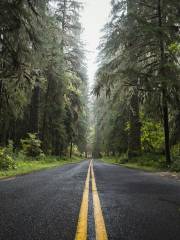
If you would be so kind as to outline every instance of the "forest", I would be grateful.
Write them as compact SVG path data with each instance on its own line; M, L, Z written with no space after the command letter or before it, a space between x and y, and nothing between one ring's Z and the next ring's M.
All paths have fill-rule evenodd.
M57 0L53 1L43 0L1 0L0 3L0 105L0 147L1 169L8 169L8 163L11 153L18 153L23 154L28 157L37 157L46 155L61 156L72 156L73 149L80 154L85 153L88 124L88 109L87 105L88 101L88 89L86 63L84 49L84 45L81 39L82 27L80 21L80 13L83 7L81 3L75 0Z
M98 67L93 92L97 97L94 104L95 125L94 156L99 157L106 156L119 158L121 163L137 161L141 164L159 166L170 166L176 170L180 170L180 129L180 54L180 2L176 0L111 0L111 15L103 30L103 35L99 45Z
M0 240L180 240L180 0L0 0Z
M5 170L16 167L18 159L40 160L48 158L62 159L71 158L75 155L79 158L84 158L91 155L95 158L115 159L121 163L136 162L142 165L153 165L157 167L168 167L180 171L180 39L180 0L112 0L109 19L102 30L102 37L99 41L98 54L98 68L96 72L93 87L89 90L88 81L86 47L82 39L83 26L80 19L84 3L76 0L1 0L0 5L0 143L0 169Z

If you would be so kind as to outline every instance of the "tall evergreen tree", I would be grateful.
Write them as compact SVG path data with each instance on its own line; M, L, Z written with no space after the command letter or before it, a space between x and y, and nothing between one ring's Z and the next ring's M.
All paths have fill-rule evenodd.
M139 111L138 102L144 103L149 96L156 97L160 104L163 115L166 158L167 164L171 163L169 140L169 121L168 114L170 105L172 106L172 99L177 95L174 91L175 88L179 88L178 66L177 51L172 51L172 48L178 49L179 35L178 33L179 29L179 1L163 1L159 0L145 1L130 1L112 1L112 10L111 19L105 28L106 35L101 45L101 54L100 56L101 62L94 91L97 94L101 88L106 88L107 93L115 86L117 92L123 96L123 91L126 89L129 93L129 104L130 108L134 114L131 119L135 124L130 124L129 133L129 137L136 136L140 139L140 125L139 116L135 110ZM131 134L131 126L135 127L137 135ZM140 146L140 141L136 140L131 142ZM138 146L130 146L133 148ZM158 115L161 116L161 111ZM161 100L159 97L161 94Z
M87 95L87 82L85 62L82 44L80 38L82 29L79 20L79 11L82 5L76 1L58 0L60 1L41 0L35 1L21 0L17 1L14 0L10 1L1 1L0 5L1 9L0 20L0 59L1 63L0 76L0 145L6 145L9 139L13 140L16 147L20 147L20 139L26 137L28 132L35 133L42 141L42 146L45 153L51 153L57 155L67 154L68 146L78 145L80 152L86 151L83 143L86 139L86 130L87 126L83 124L82 117L87 115L87 102L83 100ZM77 141L78 129L83 129L81 140Z

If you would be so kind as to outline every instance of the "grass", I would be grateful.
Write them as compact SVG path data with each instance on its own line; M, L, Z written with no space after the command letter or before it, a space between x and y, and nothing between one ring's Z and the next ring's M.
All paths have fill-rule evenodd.
M117 164L127 167L136 169L140 169L146 171L156 172L159 171L165 170L169 169L167 168L165 163L165 159L163 155L155 154L143 154L142 156L136 157L135 157L129 161L128 160L126 155L124 155L117 157L103 157L103 161L108 163Z
M16 169L9 170L5 171L0 170L0 179L2 178L11 177L19 175L21 175L29 173L36 171L43 170L47 169L61 166L66 164L73 163L81 162L82 158L75 156L74 155L71 159L69 158L63 159L55 157L47 157L42 160L37 161L33 160L16 160Z

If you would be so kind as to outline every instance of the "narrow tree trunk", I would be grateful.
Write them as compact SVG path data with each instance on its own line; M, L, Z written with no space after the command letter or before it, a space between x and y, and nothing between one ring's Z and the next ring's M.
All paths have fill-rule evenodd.
M14 148L18 147L17 146L18 139L17 138L17 127L16 122L17 124L16 119L14 119L12 123L12 125L11 138L9 139L12 139L14 144Z
M2 80L0 80L0 116L1 118L2 110L2 95L3 89L2 91L3 87Z
M1 120L0 125L0 130L2 130L2 118L3 120L2 115L2 80L0 80L0 122ZM0 145L2 141L2 134L0 134Z
M178 100L177 113L175 114L174 125L171 136L170 143L170 148L174 145L178 143L180 140L180 103Z
M42 127L41 138L42 144L42 148L45 153L49 152L48 151L49 144L48 144L50 141L49 137L48 124L48 119L47 121L48 115L48 104L50 92L50 84L52 79L51 78L51 67L49 67L47 77L47 89L45 94L44 107L43 112Z
M129 122L130 126L129 127L128 146L128 157L129 159L135 156L137 156L141 154L141 127L139 111L139 102L137 89L132 96L131 99L129 117Z
M3 121L3 124L1 136L1 144L2 146L6 146L8 142L8 137L9 123L9 117L6 115Z
M70 147L70 158L72 158L72 152L73 144L71 140Z
M160 51L160 65L161 63L160 70L160 76L162 83L162 102L163 116L164 128L165 146L166 162L169 166L171 163L170 142L169 131L169 121L168 112L167 93L167 89L165 71L165 61L166 61L165 57L164 42L162 32L160 32L160 45L159 43ZM162 8L163 0L158 0L158 15L159 25L160 31L162 31L163 23L163 19Z
M38 85L34 88L31 100L30 113L30 117L29 128L30 132L35 133L39 133L39 101L40 89Z
M53 146L54 148L54 152L56 156L60 156L61 149L60 140L59 136L58 131L55 131L54 136Z
M139 111L139 103L138 90L134 88L134 92L130 100L129 122L130 126L129 125L128 145L128 158L130 159L135 156L137 156L141 154L141 127ZM134 1L132 0L128 0L127 2L127 6L128 22L129 32L133 32L134 30L134 25L135 23L132 13L134 13L136 9L136 5ZM133 42L131 41L129 41L129 46L133 46ZM132 63L133 61L133 56L130 55L129 57L131 60ZM135 79L133 79L129 78L130 81L135 82ZM137 84L137 79L136 82Z
M169 121L168 110L168 106L165 90L163 90L162 97L162 101L163 117L164 132L165 140L165 150L166 158L166 162L169 166L171 163L171 157L170 148L169 127Z

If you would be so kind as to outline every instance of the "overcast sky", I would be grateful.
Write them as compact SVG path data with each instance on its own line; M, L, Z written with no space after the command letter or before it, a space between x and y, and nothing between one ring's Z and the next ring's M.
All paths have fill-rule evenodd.
M99 42L100 38L102 34L101 30L108 19L110 11L110 0L84 0L84 9L82 12L82 19L81 19L84 30L83 35L83 41L85 42L86 46L87 54L88 74L90 87L92 86L95 72L96 72L97 66L96 62L97 54L97 49Z

